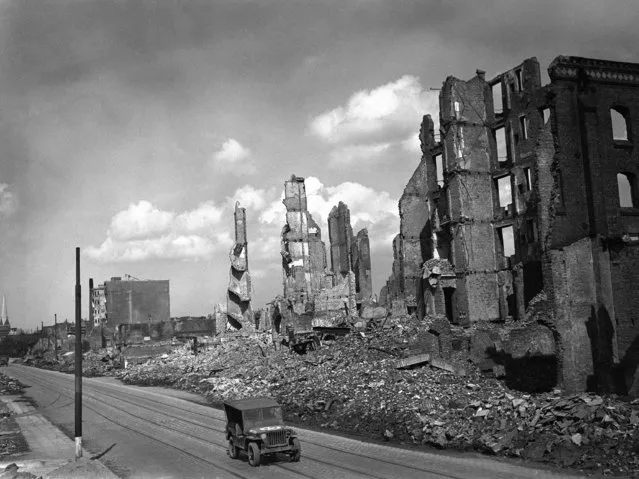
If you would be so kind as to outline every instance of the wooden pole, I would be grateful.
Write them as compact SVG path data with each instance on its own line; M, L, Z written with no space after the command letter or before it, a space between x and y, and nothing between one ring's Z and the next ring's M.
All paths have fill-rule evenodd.
M82 457L82 348L81 325L81 296L80 273L80 248L76 246L76 274L75 297L75 356L75 456L76 460Z

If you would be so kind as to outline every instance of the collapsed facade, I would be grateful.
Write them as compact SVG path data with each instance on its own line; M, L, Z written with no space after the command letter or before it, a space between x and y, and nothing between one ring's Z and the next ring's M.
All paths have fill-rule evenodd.
M231 264L229 276L229 284L227 292L227 314L229 326L233 329L240 329L254 326L253 314L251 306L251 295L252 291L251 282L248 265L248 255L246 225L246 209L242 208L236 202L234 213L234 230L235 242L229 254ZM221 325L225 330L227 325Z
M268 313L276 326L283 317L287 325L297 329L331 327L344 323L347 319L358 315L358 305L369 303L372 291L370 249L368 234L365 228L354 237L350 221L350 213L347 206L341 202L331 212L328 219L330 244L330 270L328 266L326 248L321 236L321 230L308 211L304 178L293 175L285 184L285 196L283 202L286 208L286 223L281 232L281 247L283 278L283 297L273 302L273 313Z
M635 145L639 139L639 65L626 63L560 56L548 68L551 83L542 87L539 65L535 58L528 59L516 67L488 81L481 70L469 82L447 77L440 94L440 136L435 135L432 118L425 115L420 132L422 158L399 203L401 223L400 232L393 242L394 260L392 273L380 296L387 303L400 298L420 316L429 313L446 315L453 324L468 326L479 323L524 320L533 298L545 296L543 321L555 339L560 384L569 391L594 390L636 394L639 384L635 379L639 357L639 339L635 327L639 297L634 291L639 283L639 157Z
M347 279L349 273L353 274L355 282L356 303L362 305L371 302L372 288L370 246L367 229L361 229L355 237L351 224L350 212L346 204L340 201L331 211L328 218L328 222L330 245L331 271L333 275L333 285L337 285Z

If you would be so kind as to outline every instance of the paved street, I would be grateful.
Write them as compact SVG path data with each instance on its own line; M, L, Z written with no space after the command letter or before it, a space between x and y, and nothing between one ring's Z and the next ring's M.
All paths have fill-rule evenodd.
M83 435L85 448L93 454L103 454L101 460L122 477L139 478L346 478L509 478L580 477L529 469L473 455L465 456L427 453L369 443L298 428L302 444L302 461L292 464L283 456L276 461L267 461L258 468L251 468L243 454L239 460L232 460L227 455L223 431L224 412L194 402L202 399L189 393L158 388L143 388L123 385L112 378L85 378L83 382ZM12 364L5 371L28 386L26 393L36 404L40 413L68 433L73 433L73 412L74 376Z

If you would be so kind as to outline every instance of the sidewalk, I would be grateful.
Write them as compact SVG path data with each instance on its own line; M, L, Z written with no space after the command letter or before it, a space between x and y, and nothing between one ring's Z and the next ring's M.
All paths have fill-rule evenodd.
M98 460L90 460L88 451L83 451L83 458L75 462L75 443L44 417L37 413L37 409L23 400L23 396L0 396L0 399L16 414L14 417L20 428L22 434L29 446L30 452L18 455L0 462L0 477L14 477L9 472L3 473L8 465L14 463L19 467L14 473L29 473L45 479L68 478L115 479L118 477Z

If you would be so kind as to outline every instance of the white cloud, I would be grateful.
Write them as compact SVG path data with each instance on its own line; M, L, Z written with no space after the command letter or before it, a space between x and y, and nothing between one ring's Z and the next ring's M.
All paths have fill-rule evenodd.
M223 209L218 207L210 200L199 205L193 211L186 211L180 214L175 218L174 227L177 231L189 233L198 233L205 234L212 230L215 226L219 225L222 220L223 214Z
M14 214L17 209L18 203L16 195L9 190L9 185L5 183L0 183L0 218L6 218Z
M250 149L244 146L239 142L233 138L229 138L224 142L219 150L214 153L213 158L213 167L217 170L225 172L233 173L237 175L252 174L256 172L256 169L251 158L252 155Z
M392 238L399 230L399 216L397 200L391 197L388 192L375 190L359 183L351 182L345 182L335 186L325 186L318 178L312 176L305 178L305 184L309 211L322 230L323 240L328 244L328 229L327 224L328 216L332 208L342 201L349 207L354 233L363 228L368 228L371 247L387 247ZM260 216L260 222L280 229L285 223L285 208L282 202L282 197L273 201Z
M227 249L232 243L229 231L220 231L219 227L225 211L210 201L198 205L195 209L177 214L173 212L160 210L147 201L142 200L135 204L130 204L127 209L114 215L106 238L99 247L90 246L86 250L87 256L96 261L104 263L131 262L153 259L181 259L185 260L208 259L216 252Z
M359 145L347 145L342 147L336 148L331 151L329 165L334 166L354 164L364 160L364 161L371 162L379 159L391 148L392 144L390 143L383 143L379 144Z
M310 131L322 140L332 146L330 166L342 166L356 163L369 162L377 159L396 145L412 154L419 154L419 141L417 137L423 116L430 113L436 123L438 119L438 93L423 89L418 78L411 75L405 75L397 80L371 90L361 90L352 95L345 106L339 106L316 117L310 123Z
M248 212L254 213L263 210L267 205L269 200L276 195L275 188L267 189L256 188L250 185L244 185L236 190L234 194L226 199L229 207L234 208L236 201L240 203L240 206L246 208Z
M174 214L170 212L162 211L154 207L150 202L142 200L135 204L131 203L127 209L116 214L112 219L109 233L112 238L122 241L143 239L159 235L166 232L169 228L174 218Z

